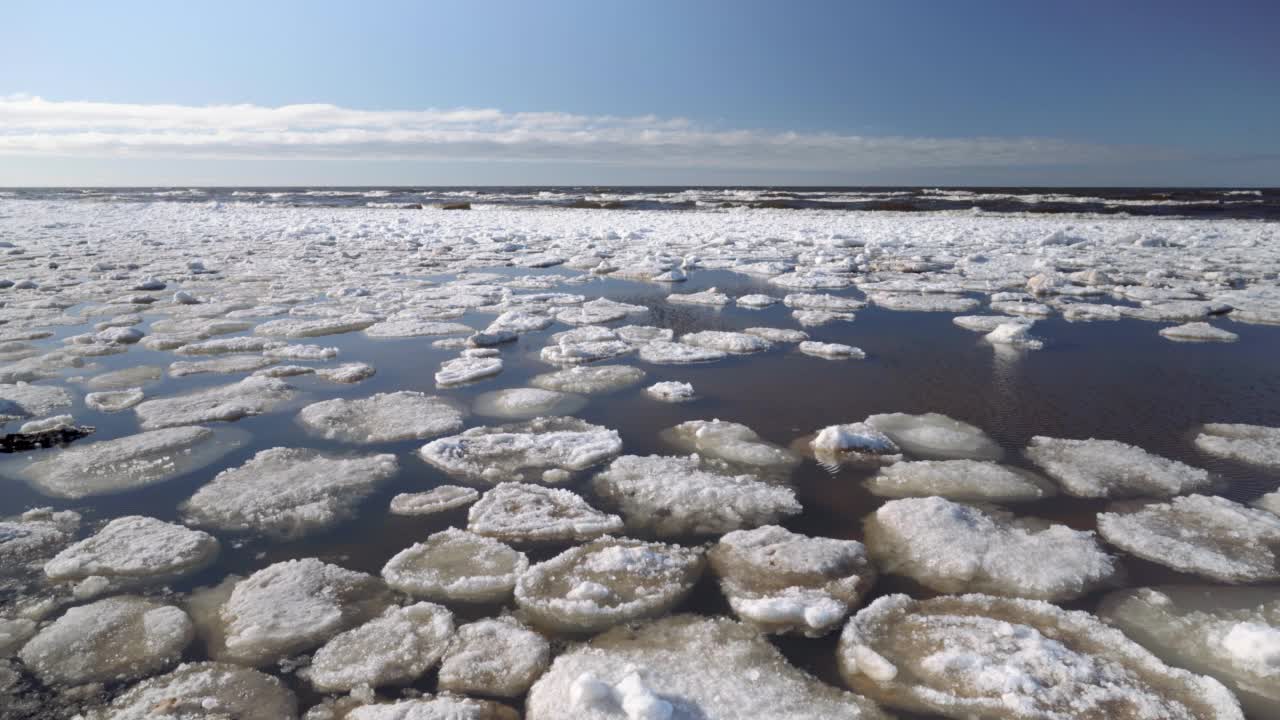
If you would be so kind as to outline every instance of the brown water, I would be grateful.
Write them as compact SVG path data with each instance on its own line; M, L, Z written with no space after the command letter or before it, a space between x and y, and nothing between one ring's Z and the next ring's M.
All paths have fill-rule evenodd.
M1030 467L1019 453L1033 435L1115 439L1212 471L1223 480L1222 494L1244 502L1280 486L1280 475L1200 454L1190 442L1199 423L1220 421L1280 425L1280 328L1229 324L1241 337L1236 344L1180 344L1158 337L1156 324L1132 321L1071 324L1059 319L1038 322L1034 332L1048 341L1045 350L1024 352L994 349L977 334L957 327L946 313L904 313L868 308L855 321L807 329L813 340L854 344L869 353L866 360L831 361L800 354L791 346L705 365L655 367L627 357L610 362L639 364L649 375L641 385L608 395L595 395L577 417L619 430L628 454L675 453L658 438L661 431L686 420L716 418L745 424L781 446L827 425L858 421L879 412L938 412L983 428L1006 449L1006 463ZM391 496L451 482L447 476L413 456L421 441L359 447L358 452L395 452L401 460L401 472L359 507L357 518L328 532L287 544L224 536L224 554L216 566L174 588L180 591L219 581L228 573L245 574L279 560L311 556L375 574L393 554L449 525L465 526L466 510L425 518L394 517L385 511ZM500 375L468 387L437 392L432 376L440 362L457 353L431 348L431 339L372 340L357 332L311 340L341 348L343 361L367 361L379 369L376 377L355 386L332 385L307 376L290 380L308 394L295 407L315 400L408 389L441 394L468 403L480 392L524 385L528 377L555 369L538 361L538 352L558 325L501 348L506 367ZM303 433L291 410L236 422L253 440L211 467L142 491L73 502L50 500L13 481L1 481L0 517L43 505L80 510L88 522L139 513L174 521L177 505L223 468L239 465L261 449L280 445L353 450ZM785 525L805 534L861 539L861 520L883 502L862 488L869 469L845 468L833 474L810 459L791 477L806 511ZM797 326L782 305L760 311L666 305L667 287L608 279L561 289L653 306L653 317L633 321L686 330ZM820 640L781 638L773 640L793 662L838 685L833 653L837 633ZM1056 498L1015 507L1019 514L1039 515L1086 530L1105 503ZM704 271L674 290L687 293L713 285L734 295L778 290L732 273ZM78 406L70 411L81 422L98 426L95 441L137 432L134 414L103 415ZM681 404L661 404L643 394L644 386L663 380L691 381L702 400ZM166 380L147 389L149 398L224 383L235 377L211 375ZM104 371L137 364L167 365L174 356L134 347L129 353L99 359ZM1127 557L1133 585L1195 580ZM728 614L728 608L713 582L704 578L685 609ZM882 577L874 592L930 593L907 581ZM491 316L467 315L462 321L483 328ZM1096 595L1070 604L1087 610L1097 604ZM435 679L430 675L416 686L431 691ZM495 612L484 608L460 613L465 616ZM469 425L485 424L485 418L470 417ZM311 696L300 686L305 708ZM67 327L58 337L82 331Z

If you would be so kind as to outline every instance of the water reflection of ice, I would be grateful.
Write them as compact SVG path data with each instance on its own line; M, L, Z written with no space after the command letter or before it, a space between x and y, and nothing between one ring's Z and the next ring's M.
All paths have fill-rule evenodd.
M1004 344L988 344L992 351L992 376L993 388L998 396L1002 401L1017 402L1020 374L1020 369L1030 351L1026 349Z

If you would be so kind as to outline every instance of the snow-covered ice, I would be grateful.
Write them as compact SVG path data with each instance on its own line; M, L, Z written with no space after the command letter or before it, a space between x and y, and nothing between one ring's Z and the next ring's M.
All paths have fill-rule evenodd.
M586 399L580 396L557 391L538 388L507 388L482 394L475 398L473 409L477 415L512 419L527 419L542 416L572 415L586 405Z
M663 381L648 387L644 390L649 396L664 402L677 403L690 401L697 398L693 387L690 383L675 381Z
M751 294L741 296L736 299L737 306L753 309L759 309L771 306L777 303L778 299L773 296L761 294Z
M557 543L582 542L607 534L620 532L624 526L622 519L594 508L581 496L566 490L522 483L504 482L490 489L469 509L467 530L478 534L513 543Z
M635 626L620 626L556 656L550 669L532 687L526 705L526 720L681 720L688 717L703 720L757 720L761 718L797 718L833 720L887 720L887 716L868 700L823 683L793 666L753 627L725 618L678 615Z
M1221 497L1190 495L1172 498L1168 503L1151 504L1132 510L1119 509L1098 514L1098 532L1111 544L1134 555L1185 573L1195 574L1224 583L1280 582L1280 517L1264 510L1249 508Z
M674 331L668 328L664 328L648 325L627 325L618 328L614 331L617 337L634 345L642 345L650 342L661 341L671 341L674 337Z
M490 485L505 481L538 482L555 485L569 482L575 475L616 456L622 449L622 440L616 431L570 417L550 417L501 426L471 428L458 435L441 438L423 446L417 453L422 459L455 477L477 484Z
M441 695L436 697L427 696L393 702L362 705L350 710L340 720L519 720L520 714L506 706L492 701L456 696ZM332 716L318 716L314 718L309 714L305 720L338 720Z
M490 329L473 333L467 338L466 343L469 348L493 348L496 346L516 341L519 337L517 333L513 331L505 329Z
M937 592L952 593L976 592L1056 601L1073 599L1100 587L1116 583L1122 570L1118 562L1104 551L1094 534L1032 518L1019 518L1005 512L952 502L936 496L889 501L865 519L865 543L878 567L888 573L906 576Z
M35 621L28 618L13 618L11 619L0 619L0 659L7 659L12 657L35 635L38 625Z
M749 354L770 350L773 342L754 334L723 331L701 331L682 335L679 342L689 345L724 352L730 354Z
M390 685L409 685L437 664L446 650L455 628L452 613L442 606L427 602L421 602L409 606L388 608L382 615L359 626L336 635L316 651L306 673L315 689L324 692L350 691L363 686L374 688Z
M791 289L839 289L848 287L854 283L848 276L818 271L811 272L803 271L797 271L776 276L769 279L769 283Z
M414 516L432 515L469 506L479 499L480 495L479 491L473 488L453 485L442 485L425 492L397 494L390 502L390 512L397 515Z
M248 356L233 355L222 356L207 360L195 361L178 361L170 364L168 374L172 377L177 378L200 374L230 374L247 373L262 369L274 364L274 360L259 356Z
M662 438L683 452L696 453L703 457L717 458L739 466L784 469L797 465L801 459L790 451L765 440L747 426L741 424L718 420L691 420L663 431Z
M1264 467L1280 467L1280 428L1256 425L1232 423L1212 423L1203 425L1195 440L1197 449L1210 454Z
M0 384L0 415L20 417L40 417L50 415L56 410L70 406L74 400L66 388L50 385L33 385L23 382L14 384Z
M978 427L938 413L928 413L917 415L899 413L869 415L865 423L889 436L905 453L925 459L956 459L999 460L1003 453L999 445Z
M497 375L503 368L503 362L501 358L493 357L477 357L463 356L442 362L439 370L435 375L435 380L438 386L443 388L473 382Z
M95 342L110 345L128 345L135 344L142 340L145 334L141 330L131 327L111 327L96 333L92 336Z
M876 305L889 310L919 312L940 312L963 313L968 312L978 307L980 303L977 299L941 294L916 294L878 291L868 293L867 298Z
M521 697L550 664L551 651L549 642L539 634L525 627L511 616L497 618L487 618L458 627L440 666L438 684L441 690L457 693L512 698Z
M864 422L847 424L834 425L823 428L809 441L808 446L818 460L829 465L838 465L845 461L868 461L880 463L894 463L902 458L900 448L888 435Z
M111 440L80 444L39 456L34 462L15 468L12 473L26 480L40 492L49 496L73 499L129 491L161 483L210 464L242 443L245 436L239 432L215 431L201 427L174 427L140 433Z
M751 475L728 475L701 470L699 457L621 456L591 481L594 494L622 514L629 530L661 537L675 537L717 535L733 530L768 524L799 513L802 509L791 489L766 483Z
M1252 506L1270 512L1275 515L1280 516L1280 491L1274 491L1260 497L1251 503Z
M991 309L995 312L1011 315L1035 318L1047 318L1054 314L1053 308L1043 303L1020 300L1011 300L1007 301L994 301L990 303Z
M794 310L792 315L799 324L806 327L817 327L837 322L849 322L856 319L854 314L828 311L824 310Z
M518 579L530 566L524 554L497 540L454 528L448 528L398 553L388 561L381 572L389 586L415 597L442 602L497 603L509 600Z
M961 502L993 502L1000 503L1033 501L1057 495L1054 484L1030 471L987 461L958 459L954 460L914 461L900 462L885 467L865 482L868 490L877 496L895 498L938 496Z
M1163 328L1158 331L1161 336L1173 341L1186 342L1236 342L1239 338L1238 334L1213 326L1205 322L1192 322L1185 324Z
M964 329L985 334L992 332L1003 325L1015 323L1028 323L1028 319L997 315L972 315L968 316L958 316L951 318L954 324Z
M583 303L579 307L566 308L555 313L555 318L561 322L572 325L596 325L624 319L630 316L643 314L649 312L648 307L614 301L606 298L599 298Z
M468 335L474 332L473 328L465 324L421 318L401 318L381 321L364 328L363 332L369 337L378 338L403 338L429 336Z
M642 381L646 375L644 371L638 368L622 365L595 365L591 366L576 366L550 373L534 376L529 383L536 388L574 394L600 394L613 392L633 386Z
M693 293L677 294L673 293L667 296L667 302L675 304L703 305L717 307L722 307L729 304L731 300L729 296L713 287L706 290Z
M1119 306L1089 303L1072 303L1064 307L1062 312L1064 319L1074 322L1113 321L1120 320L1123 316Z
M168 582L196 573L211 564L220 553L219 541L209 534L144 516L126 516L114 519L93 535L66 548L44 565L44 572L53 582L73 582L92 577L103 577L116 589L129 588Z
M274 563L237 582L225 603L215 608L212 620L216 633L206 638L212 657L256 667L266 666L288 657L315 649L339 633L379 616L390 604L390 595L384 584L373 576L349 570L311 558Z
M134 407L142 428L148 430L217 421L234 421L245 417L258 415L278 408L294 398L294 389L282 380L264 377L250 377L236 383L211 388L173 397L166 397L147 400Z
M73 511L55 511L51 508L37 508L25 512L18 516L0 520L0 572L0 581L27 573L40 566L73 540L82 520L81 515Z
M284 539L295 539L332 526L354 515L360 502L382 482L398 471L395 455L338 456L307 449L277 447L261 451L241 466L222 471L181 505L180 509L187 522L197 526L227 531L260 533Z
M193 625L185 612L179 608L141 597L125 595L108 598L86 605L71 608L54 622L39 631L18 654L24 665L48 685L74 686L89 683L138 679L162 670L176 662L194 637Z
M331 368L319 368L315 369L315 375L331 382L343 384L356 384L376 375L376 370L372 365L362 362L345 363Z
M495 318L486 329L487 332L507 331L517 333L526 333L545 329L551 325L554 320L549 315L521 310L510 310L502 313Z
M282 347L285 343L267 338L247 336L240 337L219 338L190 343L179 347L174 350L174 354L191 356L225 354L223 353L257 353Z
M268 337L301 338L341 334L365 329L377 323L379 318L369 315L354 314L340 317L307 319L299 318L283 318L265 322L254 328L254 334Z
M1023 322L1001 323L983 337L989 343L996 345L1028 350L1035 350L1042 349L1044 345L1043 340L1030 334L1032 324Z
M798 330L786 328L758 327L744 329L744 333L756 336L775 343L799 343L806 340L810 337L806 332Z
M1026 456L1059 484L1060 488L1069 495L1089 498L1168 497L1207 489L1213 484L1207 471L1147 452L1135 446L1116 441L1092 439L1080 440L1034 436L1026 450Z
M831 359L863 359L867 356L861 349L847 344L812 341L805 340L799 343L797 347L801 353L808 355Z
M292 720L297 717L297 698L279 679L259 671L228 663L212 662L182 664L169 673L148 679L135 685L117 697L106 707L90 710L86 720L218 720L233 718L237 720Z
M340 398L318 402L304 407L298 415L299 422L310 431L326 439L362 444L381 443L415 439L425 439L459 430L463 425L463 413L447 400L418 392L400 391L391 393L379 393L367 398L355 399Z
M822 636L836 628L860 602L876 578L876 571L868 559L865 547L857 541L803 536L775 525L727 533L709 550L708 559L723 592L737 617L772 633L796 632L812 637Z
M124 390L144 386L162 379L163 375L163 369L157 366L145 365L139 365L92 376L85 384L90 390Z
M73 427L75 424L75 420L73 416L68 414L63 414L26 422L21 425L18 430L19 433L37 433Z
M711 362L724 359L729 355L719 350L692 346L678 342L656 341L644 345L639 349L638 357L645 362L662 365L678 365Z
M842 313L850 313L865 308L867 303L859 299L819 293L793 293L785 296L783 302L787 307L802 310L817 310Z
M610 329L593 325L588 325L556 334L551 337L551 343L540 350L540 357L544 362L557 365L572 366L616 358L635 352L635 346Z
M1169 664L1218 679L1232 689L1251 717L1270 718L1280 706L1280 596L1276 586L1235 588L1205 585L1182 585L1129 589L1111 593L1103 599L1098 615Z
M96 411L112 413L119 412L132 408L145 399L145 395L141 387L122 390L92 392L85 395L85 403L87 407Z
M570 549L544 562L533 565L519 576L515 590L515 598L522 615L538 627L558 632L581 633L597 632L616 624L666 614L686 597L702 574L705 562L702 550L660 543L649 543L633 539L604 537Z
M980 717L1013 720L1071 720L1082 718L1117 720L1244 720L1234 696L1217 681L1168 666L1121 633L1085 612L1064 610L1046 602L979 595L949 596L917 601L903 594L881 597L855 615L842 632L837 653L842 676L852 689L899 711L956 718Z
M280 378L293 377L307 375L316 375L318 368L309 366L291 365L273 365L254 372L252 376L275 378Z
M333 359L339 355L339 349L335 347L309 344L282 344L265 349L262 354L268 358L278 361L301 362L319 362Z

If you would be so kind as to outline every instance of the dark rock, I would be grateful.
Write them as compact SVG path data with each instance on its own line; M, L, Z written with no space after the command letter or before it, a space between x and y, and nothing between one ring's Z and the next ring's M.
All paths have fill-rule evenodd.
M59 428L31 433L9 433L0 438L0 453L13 453L64 445L87 436L95 431L94 426L76 426Z
M464 202L450 202L437 204L436 207L442 210L472 210L470 202L462 201Z

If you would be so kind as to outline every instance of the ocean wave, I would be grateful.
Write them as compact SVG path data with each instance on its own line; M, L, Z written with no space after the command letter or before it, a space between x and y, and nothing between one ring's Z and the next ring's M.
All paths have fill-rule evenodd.
M554 187L258 188L78 188L40 189L6 188L1 198L7 201L27 199L102 202L251 202L267 206L409 208L421 205L458 202L497 207L536 207L572 209L673 211L735 209L872 212L922 212L975 211L997 213L1178 215L1184 216L1265 219L1280 219L1280 191L1253 189L1126 188L1111 189L1079 188L799 187L638 187L578 186Z

